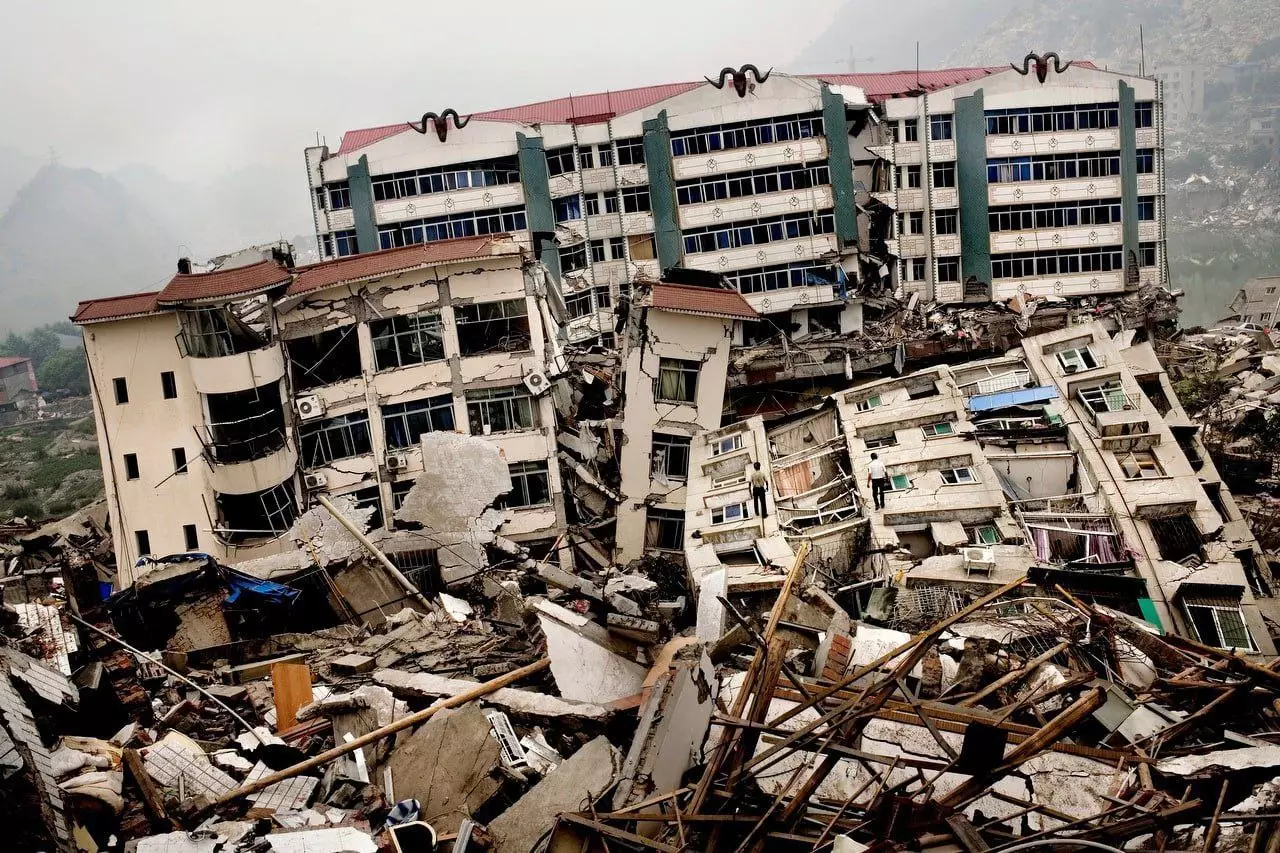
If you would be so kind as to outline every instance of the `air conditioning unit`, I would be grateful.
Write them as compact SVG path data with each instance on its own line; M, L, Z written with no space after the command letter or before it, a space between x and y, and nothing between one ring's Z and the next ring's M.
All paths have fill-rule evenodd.
M317 490L325 488L327 484L327 480L324 474L320 473L307 473L303 475L303 484L306 489L311 490Z
M967 574L977 572L989 575L995 571L995 554L993 548L985 547L966 547L961 549L962 560Z
M406 470L408 466L408 460L406 456L402 454L388 454L386 458L386 468L389 472Z
M531 393L536 396L541 394L547 390L550 385L550 381L546 374L540 371L532 371L524 377L524 383Z
M295 398L294 402L295 408L301 420L309 420L321 417L324 413L324 406L318 395L303 395Z

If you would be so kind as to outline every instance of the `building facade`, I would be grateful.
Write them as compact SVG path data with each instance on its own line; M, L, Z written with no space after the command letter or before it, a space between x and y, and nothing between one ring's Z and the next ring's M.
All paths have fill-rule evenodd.
M1280 276L1262 276L1249 281L1239 290L1228 306L1230 313L1224 320L1239 323L1254 323L1269 329L1273 327L1280 312Z
M548 392L557 346L542 270L511 240L484 237L374 253L289 271L270 258L201 273L180 273L160 292L82 302L73 320L84 330L106 487L122 587L133 582L131 568L140 556L202 551L233 563L294 547L284 535L313 494L349 495L374 510L373 527L386 526L423 465L419 439L434 430L459 431L487 438L497 445L510 466L513 488L503 501L503 534L516 542L554 538L564 525L562 490L555 458L554 413Z

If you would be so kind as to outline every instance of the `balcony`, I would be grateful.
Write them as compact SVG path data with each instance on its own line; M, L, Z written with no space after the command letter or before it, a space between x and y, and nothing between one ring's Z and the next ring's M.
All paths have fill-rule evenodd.
M1037 229L991 233L990 244L992 253L1005 253L1121 245L1123 241L1122 226L1118 223L1105 225L1065 228Z
M285 374L285 362L282 349L277 341L263 345L258 349L215 357L191 357L188 365L194 389L202 394L222 394L248 390L266 383L278 382Z
M197 430L208 463L210 484L218 493L241 494L258 491L280 484L291 477L297 465L297 452L286 442L282 411L270 411L250 415L239 420L218 422L202 426Z
M440 192L374 203L376 223L384 224L413 219L434 217L504 206L524 204L523 187L518 183L513 183Z
M833 235L821 235L810 238L801 238L714 252L692 253L686 256L685 266L692 268L717 272L754 267L813 260L835 254L837 250L835 239Z
M346 230L354 228L354 214L351 208L335 210L327 211L328 230Z
M695 154L673 158L673 177L676 181L706 176L788 164L796 164L826 159L828 155L825 137L807 138L750 147L715 151L707 154Z
M992 293L994 300L1001 301L1011 298L1021 289L1033 296L1081 296L1123 292L1125 290L1122 271L1103 272L1015 279L998 279L993 282Z
M786 312L794 309L814 307L838 302L839 298L834 285L824 284L801 286L759 293L743 294L748 303L761 314Z
M1102 436L1133 436L1147 433L1149 429L1149 417L1142 409L1143 396L1125 391L1115 383L1103 386L1083 389L1076 392L1076 396Z
M693 228L729 222L788 214L797 212L832 208L834 204L833 192L829 186L824 185L810 189L763 194L684 206L679 209L679 220L682 228Z
M989 205L1006 205L1087 200L1099 198L1117 198L1121 196L1120 176L1109 176L1100 178L1070 179L1055 181L1028 181L988 184ZM1139 192L1143 192L1140 178L1150 176L1139 176Z
M988 158L1025 156L1118 150L1120 146L1119 129L1105 129L1050 132L986 136L986 153Z

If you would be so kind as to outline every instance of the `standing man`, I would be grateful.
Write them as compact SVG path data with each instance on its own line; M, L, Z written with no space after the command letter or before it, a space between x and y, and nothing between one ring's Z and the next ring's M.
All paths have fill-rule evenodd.
M768 490L768 482L767 477L759 462L755 462L749 473L749 482L753 499L754 512L763 519L768 517L766 494Z
M884 510L884 498L888 484L887 475L884 463L878 459L878 455L873 452L870 457L871 461L868 470L868 482L871 488L874 508L878 510Z

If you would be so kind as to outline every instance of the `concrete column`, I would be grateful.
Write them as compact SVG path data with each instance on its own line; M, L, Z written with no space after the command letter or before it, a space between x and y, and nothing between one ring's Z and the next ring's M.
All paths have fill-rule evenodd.
M829 173L834 199L834 218L838 243L841 248L856 247L858 236L852 163L845 114L845 103L842 95L831 92L828 85L823 82L821 89L823 112L824 133L827 141Z
M347 168L350 199L356 228L358 245L361 254L376 251L380 248L375 213L371 178L367 155L362 155L357 163Z
M643 142L650 185L649 190L655 230L655 245L661 271L679 265L683 256L683 245L677 217L677 203L674 182L667 112L663 109L656 118L643 121Z
M985 140L985 113L983 89L977 89L972 96L956 98L954 120L957 155L957 181L958 185L962 280L967 280L970 276L990 285L992 278L989 221L989 206Z

